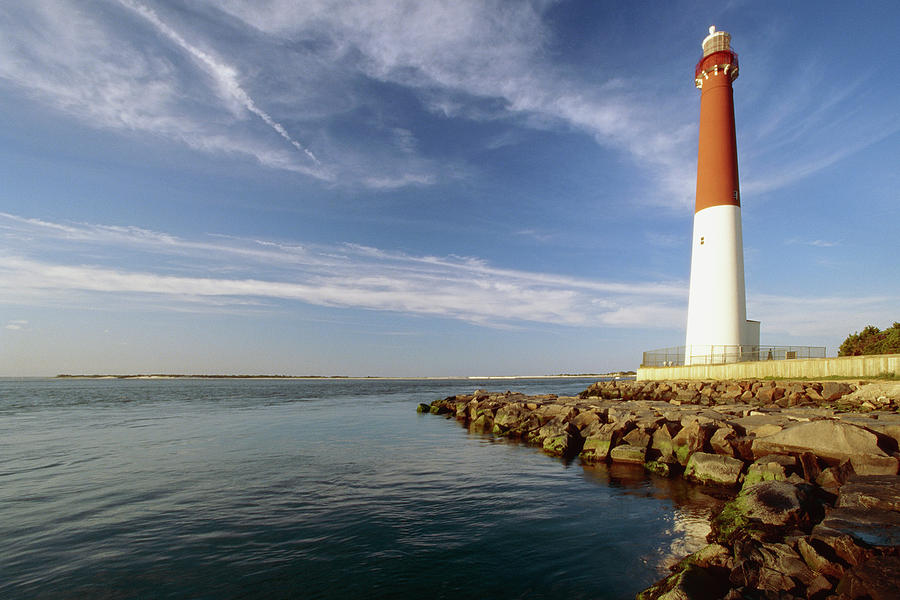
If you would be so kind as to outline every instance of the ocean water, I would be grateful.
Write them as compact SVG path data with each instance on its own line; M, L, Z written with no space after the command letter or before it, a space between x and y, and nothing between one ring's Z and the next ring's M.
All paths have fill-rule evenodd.
M0 389L0 598L628 598L665 574L666 565L703 545L709 517L721 502L693 486L646 476L641 470L585 467L576 460L568 464L524 445L469 432L452 420L414 412L418 403L478 388L569 395L586 388L589 380L142 380L4 379Z

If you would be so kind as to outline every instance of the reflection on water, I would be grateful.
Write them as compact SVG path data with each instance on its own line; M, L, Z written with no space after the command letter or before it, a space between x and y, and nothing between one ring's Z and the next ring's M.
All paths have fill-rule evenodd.
M655 558L649 556L648 563L653 564L658 571L663 572L683 558L706 545L712 517L719 513L725 502L733 496L733 492L690 484L680 478L669 479L646 472L641 465L615 463L608 465L582 465L586 478L598 484L623 489L625 494L647 496L672 503L672 524L665 533L673 536L665 548L661 547Z

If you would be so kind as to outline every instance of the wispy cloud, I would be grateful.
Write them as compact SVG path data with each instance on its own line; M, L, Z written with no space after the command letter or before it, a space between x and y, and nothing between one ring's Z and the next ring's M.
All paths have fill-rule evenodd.
M831 240L827 240L815 239L813 240L796 238L792 238L784 242L789 245L806 245L816 247L825 248L838 246L839 242Z
M225 95L233 99L249 111L256 115L299 151L303 152L311 160L317 165L321 164L317 157L308 149L303 146L290 135L281 124L275 121L268 113L261 109L253 99L239 84L236 70L232 66L228 65L190 43L171 27L162 21L154 10L132 0L119 0L121 4L135 11L150 23L163 35L189 54L201 64L208 74L216 80Z
M4 327L5 329L13 331L18 331L26 329L30 321L24 320L11 320L6 323Z
M551 35L543 14L554 2L524 2L513 5L475 0L452 2L409 3L380 0L365 3L312 0L299 5L278 0L250 4L228 0L214 4L261 31L277 36L331 40L341 57L358 56L355 66L372 78L399 84L418 90L429 107L442 115L475 119L521 117L526 127L576 129L592 134L599 143L623 151L646 168L651 168L665 194L659 203L689 204L693 183L691 143L694 124L674 121L661 126L656 116L667 106L647 97L644 85L622 78L622 72L597 72L593 82L568 77L543 54ZM495 100L487 106L479 100Z
M476 256L418 255L353 244L320 245L214 235L188 239L139 227L53 222L0 213L0 302L13 305L120 306L123 297L140 309L191 311L227 310L252 312L282 310L284 302L455 319L492 327L517 327L529 322L565 326L682 329L686 307L685 281L612 281L498 267ZM900 299L889 294L793 296L757 292L749 298L750 314L762 321L767 343L784 343L785 337L802 338L812 344L830 344L865 325L858 315L866 315L867 322L889 323ZM12 326L28 324L10 321Z
M689 85L673 86L670 77L639 61L641 53L597 44L610 55L598 61L589 77L558 59L551 0L508 3L480 0L418 2L329 0L202 0L184 7L147 0L118 0L114 3L79 3L69 0L36 0L0 6L0 79L23 94L93 126L187 146L200 152L252 160L268 168L296 172L333 184L387 190L434 185L466 171L465 158L448 157L418 141L427 135L393 103L398 97L419 99L413 112L430 111L432 117L504 124L484 134L480 147L497 149L522 139L521 132L532 129L585 133L639 169L646 189L639 201L682 208L690 205L694 191L697 97ZM778 82L779 94L760 92L756 106L738 117L744 194L764 194L811 176L899 131L891 105L853 106L858 95L879 73L862 70L853 81L830 81L823 65L811 65ZM765 40L779 51L792 33L784 29ZM759 44L757 63L776 64Z
M663 128L646 115L658 113L615 74L598 73L598 84L566 76L542 52L551 34L543 13L552 2L506 4L480 1L401 3L384 0L372 2L209 2L192 12L150 6L135 0L118 0L119 7L141 17L136 23L111 9L62 1L37 1L8 8L0 42L0 76L41 101L98 127L151 134L209 153L251 156L266 167L299 172L320 179L381 189L431 185L445 178L446 160L434 160L419 148L411 126L395 116L350 139L331 128L331 118L367 105L382 113L378 98L361 96L356 88L360 79L386 82L418 94L424 106L451 117L476 120L518 118L517 127L584 131L653 170L666 193L664 202L689 202L692 156L684 150L693 128L672 123ZM242 122L241 112L252 113L308 159L305 164ZM239 37L256 36L240 68L227 50L230 30ZM248 71L271 93L267 111L260 104L268 95L251 93ZM290 123L302 123L307 144L302 144L287 130ZM221 20L222 10L239 19ZM189 57L190 69L176 54ZM196 78L198 67L207 78ZM147 25L155 35L147 38Z
M194 61L195 68L188 69L160 43L159 35L153 43L145 43L123 16L101 6L59 1L38 0L0 7L0 79L42 103L93 126L132 135L138 133L186 145L194 149L214 154L251 157L264 167L292 171L330 181L335 175L307 156L271 143L257 132L241 125L242 117L232 109L235 103L260 118L296 149L306 151L239 85L237 70L187 40L145 6L124 0L121 10L132 10ZM206 78L196 78L197 66L210 77L214 94Z
M376 310L458 319L491 326L503 326L520 322L537 322L561 325L675 327L682 318L685 289L683 282L609 282L494 267L477 258L419 256L362 246L300 246L269 241L214 237L204 240L186 240L140 228L77 224L61 224L0 214L0 239L5 240L0 276L0 299L6 302L36 302L42 298L58 303L67 298L74 304L103 302L103 296L138 295L163 307L183 310L186 303L199 309L206 302L239 305L256 300L297 301L322 306ZM144 257L138 262L157 266L139 270L116 263L99 264L92 250L105 246L104 256ZM47 245L67 247L68 263L37 256ZM191 267L174 269L161 256L186 256ZM228 276L209 275L227 269Z

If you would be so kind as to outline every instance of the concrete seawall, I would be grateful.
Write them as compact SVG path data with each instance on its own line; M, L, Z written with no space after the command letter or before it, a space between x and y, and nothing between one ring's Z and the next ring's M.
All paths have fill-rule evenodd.
M876 355L828 358L744 362L716 365L697 365L670 367L640 367L637 372L637 381L645 381L700 379L709 380L780 378L813 379L832 377L864 378L873 377L887 373L900 374L900 354Z

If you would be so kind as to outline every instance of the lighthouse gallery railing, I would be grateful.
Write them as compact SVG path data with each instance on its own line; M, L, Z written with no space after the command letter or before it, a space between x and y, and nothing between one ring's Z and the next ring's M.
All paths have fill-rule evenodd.
M755 361L800 359L811 358L825 358L825 347L800 346L728 345L717 345L713 346L704 346L702 354L693 354L686 357L686 346L681 346L657 349L643 352L642 367L656 367L692 365L708 365Z

